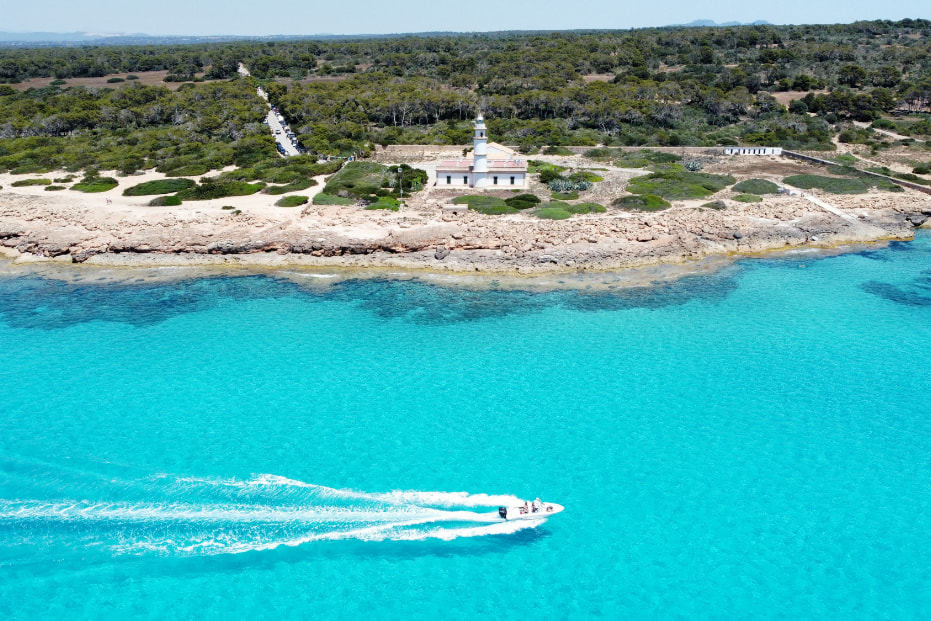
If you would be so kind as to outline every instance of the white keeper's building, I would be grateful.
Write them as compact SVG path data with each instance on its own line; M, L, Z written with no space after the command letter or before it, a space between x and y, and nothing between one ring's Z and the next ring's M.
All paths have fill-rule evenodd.
M437 187L488 189L521 189L526 188L528 164L515 151L497 143L488 143L486 126L481 113L474 122L474 146L472 159L441 160L437 166Z

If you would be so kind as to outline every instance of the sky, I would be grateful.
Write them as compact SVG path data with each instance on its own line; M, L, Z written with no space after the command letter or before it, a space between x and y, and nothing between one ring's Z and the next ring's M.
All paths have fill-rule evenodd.
M775 24L846 23L863 19L891 19L931 17L927 0L902 0L895 2L784 0L777 2L668 0L640 2L622 0L476 0L464 2L405 0L294 1L260 2L241 0L166 0L134 2L123 0L31 0L27 2L3 1L0 32L54 32L139 33L155 35L244 35L377 34L449 31L620 29L688 23L697 19L746 22L765 20Z

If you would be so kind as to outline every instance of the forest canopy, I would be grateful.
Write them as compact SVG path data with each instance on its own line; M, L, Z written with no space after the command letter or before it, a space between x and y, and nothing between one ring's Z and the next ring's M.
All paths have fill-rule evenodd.
M254 90L261 84L295 130L303 147L320 156L365 152L374 144L467 144L471 138L470 120L481 108L494 138L531 152L543 145L777 145L800 149L830 149L838 133L853 141L869 141L851 121L886 121L895 114L910 115L907 122L892 125L900 133L922 136L931 132L931 21L909 19L834 25L788 26L691 27L589 32L506 33L280 42L240 42L191 45L15 48L0 50L0 169L30 171L53 167L115 169L127 172L153 166L182 175L229 165L245 166L275 155L275 144L261 122L267 109ZM143 85L134 79L153 71L167 72L164 86ZM107 86L81 86L71 80L102 77ZM241 62L253 75L242 79L237 72ZM48 86L29 88L30 80L44 79Z

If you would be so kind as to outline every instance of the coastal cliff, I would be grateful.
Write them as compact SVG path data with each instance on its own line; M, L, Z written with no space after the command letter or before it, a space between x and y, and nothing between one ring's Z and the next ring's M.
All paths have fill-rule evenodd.
M437 271L534 274L559 271L610 270L694 261L714 255L749 254L805 246L827 247L892 239L905 240L931 217L931 199L917 193L896 194L875 191L859 196L802 197L774 196L754 205L722 200L719 211L684 202L664 212L644 213L616 210L559 221L543 220L523 215L487 216L472 212L445 214L438 203L421 203L396 213L366 211L359 208L306 206L303 210L252 211L239 213L198 207L85 206L36 196L5 194L0 200L0 245L4 254L20 262L52 260L99 265L166 265L211 264L394 267Z

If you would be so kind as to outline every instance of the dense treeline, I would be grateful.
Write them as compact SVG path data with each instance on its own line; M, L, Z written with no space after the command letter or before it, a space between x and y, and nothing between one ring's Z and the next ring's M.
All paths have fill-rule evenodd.
M0 86L0 170L23 172L64 168L76 170L89 168L114 169L128 172L158 166L159 170L181 174L199 174L231 164L246 165L275 155L274 143L262 123L267 108L251 85L238 81L183 86L175 93L165 87L131 84L117 90L72 88L63 91L54 87L32 90L22 94L11 93Z
M0 82L18 82L33 77L56 77L65 85L21 92L0 84L0 153L15 154L28 140L86 146L87 156L111 160L128 146L133 155L125 169L142 160L147 165L185 156L183 149L200 150L190 161L212 166L237 159L239 153L274 147L259 125L264 109L253 88L262 83L313 153L336 154L364 150L372 143L467 143L471 136L469 120L482 108L495 138L531 150L540 145L675 145L776 144L797 148L832 148L831 138L839 132L861 142L871 139L846 127L848 120L871 121L894 111L931 113L931 20L901 20L822 26L761 26L649 29L613 32L513 33L323 41L245 42L188 45L17 49L0 51ZM167 70L171 81L207 80L208 84L186 85L178 92L130 84L116 90L67 87L68 78L145 72ZM917 135L931 133L931 121L914 119L897 129ZM786 108L772 94L789 90L800 93ZM239 80L236 67L242 61L256 79ZM58 147L63 156L75 149Z

